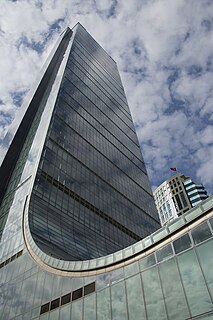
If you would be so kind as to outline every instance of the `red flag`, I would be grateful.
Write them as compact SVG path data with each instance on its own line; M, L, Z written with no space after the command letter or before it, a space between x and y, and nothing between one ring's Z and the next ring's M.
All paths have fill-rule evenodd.
M173 167L174 168L170 168L170 170L175 171L177 171L177 168Z

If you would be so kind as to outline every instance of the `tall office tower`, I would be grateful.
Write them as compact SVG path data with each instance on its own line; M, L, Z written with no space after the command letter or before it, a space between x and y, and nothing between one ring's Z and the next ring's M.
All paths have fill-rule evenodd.
M62 36L51 59L47 64L46 69L30 101L26 112L9 149L1 168L0 179L4 182L1 187L1 216L6 220L1 223L2 232L8 216L8 203L12 202L14 192L27 179L32 180L32 188L29 194L29 228L35 242L43 251L55 257L71 260L89 259L108 254L131 244L150 234L160 226L146 170L123 88L115 62L97 43L79 23L73 30L67 29ZM30 164L30 169L25 168Z
M213 281L212 273L213 265L213 197L209 198L166 226L143 239L118 251L104 256L106 251L111 251L132 241L158 226L152 211L153 202L135 134L133 130L124 94L115 64L87 33L82 26L78 25L72 29L63 33L43 70L37 85L33 88L25 105L26 112L2 164L0 175L1 215L0 272L0 320L103 320L157 320L209 319L212 315ZM6 150L11 137L9 132L0 151ZM87 257L103 256L88 260ZM145 180L141 187L141 176ZM134 226L138 220L138 229Z
M207 193L204 187L201 183L197 183L193 182L191 178L180 173L177 173L162 183L154 192L154 197L160 220L162 226L181 215L208 197Z

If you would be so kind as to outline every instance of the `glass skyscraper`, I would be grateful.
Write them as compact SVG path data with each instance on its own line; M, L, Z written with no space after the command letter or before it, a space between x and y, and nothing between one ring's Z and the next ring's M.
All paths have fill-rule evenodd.
M0 319L5 320L39 320L70 319L75 320L162 319L204 319L212 317L213 280L211 271L213 266L212 245L213 238L212 197L165 227L157 231L159 224L146 171L116 64L84 29L78 23L72 30L68 29L63 32L40 74L37 83L32 89L23 107L26 111L12 140L9 131L2 144L2 152L8 149L0 169L0 227L1 233L0 256Z
M89 259L108 254L125 247L141 239L160 227L147 174L124 91L115 62L97 43L79 23L73 30L67 29L64 33L31 100L25 116L29 113L27 121L25 117L18 130L22 130L22 147L20 146L18 132L14 139L2 166L2 175L8 179L9 165L12 157L13 163L13 175L20 175L4 183L7 188L4 195L1 210L5 211L5 199L12 198L11 189L14 189L23 182L22 175L31 159L33 152L38 156L26 178L32 180L32 189L29 196L29 228L36 243L45 252L55 257L71 260ZM0 226L3 231L8 211L1 215L6 217ZM40 131L43 135L42 139L37 137ZM33 151L33 144L39 151Z

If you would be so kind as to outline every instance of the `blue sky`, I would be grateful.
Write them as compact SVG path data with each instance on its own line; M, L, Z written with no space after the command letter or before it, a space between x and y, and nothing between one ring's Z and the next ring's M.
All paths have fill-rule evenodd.
M2 140L16 114L27 92L32 85L56 40L60 32L68 26L72 27L79 21L114 59L118 64L127 97L153 188L157 186L172 174L169 167L177 167L178 171L191 176L195 180L203 182L209 193L213 194L213 40L213 1L203 0L133 0L129 1L121 0L47 0L41 1L31 0L9 1L1 0L0 22L0 141Z

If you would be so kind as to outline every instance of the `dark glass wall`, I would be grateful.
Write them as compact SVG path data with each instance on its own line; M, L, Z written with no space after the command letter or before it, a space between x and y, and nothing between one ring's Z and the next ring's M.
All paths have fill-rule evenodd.
M31 198L30 211L30 225L33 236L39 246L46 252L54 256L72 260L87 259L105 255L129 245L148 235L158 228L159 224L145 166L141 154L133 123L116 64L112 58L108 55L86 31L82 26L78 25L74 33L74 37L70 53L43 151L36 180Z

